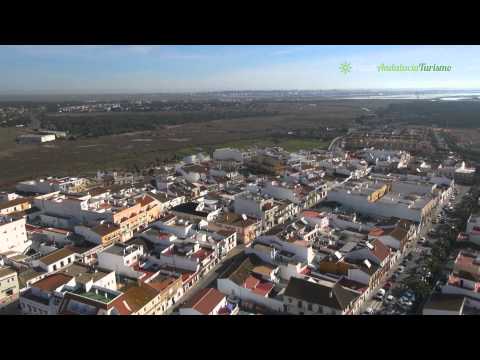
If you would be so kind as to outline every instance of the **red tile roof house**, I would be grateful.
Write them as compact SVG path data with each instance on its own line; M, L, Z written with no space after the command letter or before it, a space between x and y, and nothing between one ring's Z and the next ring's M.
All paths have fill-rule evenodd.
M246 301L261 305L274 312L283 312L283 303L280 299L276 297L275 284L271 279L275 279L279 268L261 260L258 256L251 254L238 257L227 269L221 278L217 279L217 284L218 288L222 293L238 297L242 302Z
M471 253L466 251L460 251L456 258L453 270L448 279L447 283L442 288L442 293L449 294L454 294L467 296L474 299L480 300L480 252Z
M216 289L212 288L206 288L199 291L188 301L179 310L180 315L231 315L238 314L238 307L234 307L227 302L227 296Z
M75 277L61 273L55 273L57 274L50 275L32 284L30 288L23 292L20 296L20 306L23 314L44 315L56 315L63 295L69 288L73 288L76 284Z

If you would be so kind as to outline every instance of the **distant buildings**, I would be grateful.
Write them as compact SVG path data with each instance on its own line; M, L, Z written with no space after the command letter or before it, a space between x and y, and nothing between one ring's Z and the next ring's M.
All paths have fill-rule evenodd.
M19 135L17 138L17 142L21 144L41 144L47 142L55 141L56 137L54 134L27 134L23 135Z

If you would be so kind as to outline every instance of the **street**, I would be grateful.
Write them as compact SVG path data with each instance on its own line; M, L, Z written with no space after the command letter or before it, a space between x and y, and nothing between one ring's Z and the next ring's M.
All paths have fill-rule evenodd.
M390 314L396 314L403 315L414 312L413 307L404 305L409 301L402 301L399 304L398 299L404 290L403 284L405 280L414 274L424 273L428 270L422 264L428 256L431 247L435 242L440 241L440 237L430 237L427 235L432 228L437 228L441 226L440 224L433 224L432 220L436 218L442 211L442 206L438 206L434 211L428 223L422 228L420 232L410 245L405 251L380 284L372 293L370 299L365 302L361 308L360 313L366 313L383 315ZM469 187L457 185L455 188L458 192L454 200L451 201L453 206L457 205L462 199L468 191ZM383 300L375 300L373 297L377 294L379 290L385 286L388 281L390 284L390 288L386 290ZM423 245L418 242L422 237L426 239L427 243ZM414 293L412 299L416 298ZM404 270L399 271L400 267Z

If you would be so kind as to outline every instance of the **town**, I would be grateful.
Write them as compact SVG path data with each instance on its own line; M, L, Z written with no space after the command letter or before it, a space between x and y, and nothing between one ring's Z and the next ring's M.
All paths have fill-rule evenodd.
M289 153L281 147L217 148L211 153L201 152L187 156L180 161L158 164L147 173L99 170L95 176L44 177L22 181L0 193L0 314L62 315L335 315L480 314L480 190L476 166L448 145L441 131L406 126L399 129L366 130L359 127L333 140L327 149L305 149ZM68 107L58 111L90 111L82 107ZM36 135L22 141L44 141ZM108 111L114 111L115 105L108 104Z

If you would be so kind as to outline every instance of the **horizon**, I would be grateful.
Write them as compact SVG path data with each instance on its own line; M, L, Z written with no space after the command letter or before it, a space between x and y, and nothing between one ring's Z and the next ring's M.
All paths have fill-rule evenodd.
M364 88L312 89L260 89L237 89L215 90L193 91L195 90L173 91L136 91L120 90L116 91L110 90L99 90L95 92L62 92L61 90L44 92L38 91L10 92L2 92L0 89L0 97L29 96L35 97L36 96L97 96L110 95L195 95L225 93L249 92L252 93L256 92L260 93L265 92L323 92L327 93L340 92L350 93L357 92L414 92L422 93L429 92L480 92L480 87L476 88Z

